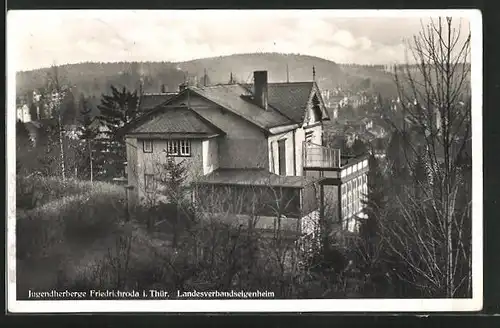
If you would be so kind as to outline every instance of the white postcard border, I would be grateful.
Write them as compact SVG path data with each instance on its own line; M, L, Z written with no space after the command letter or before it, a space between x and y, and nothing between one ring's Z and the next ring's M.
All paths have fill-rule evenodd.
M252 15L258 14L275 16L281 14L290 16L307 14L312 16L361 17L426 17L449 16L468 18L471 24L471 64L473 153L473 183L472 210L473 214L472 241L473 266L472 271L473 297L469 299L345 299L323 300L196 300L113 300L101 301L97 300L73 301L16 301L16 257L15 228L16 224L15 191L15 105L15 79L16 61L13 44L17 41L12 38L12 17L18 13L10 11L7 15L7 109L7 153L6 157L8 190L7 195L7 227L6 268L7 278L6 282L8 312L19 313L77 313L100 312L434 312L477 311L482 309L483 297L483 175L482 148L482 59L483 51L482 18L480 10L336 10L274 10L270 11L252 10ZM248 11L210 10L212 15L247 15ZM179 11L180 17L205 14L207 10ZM90 15L96 11L74 10L76 11L64 11L64 15Z

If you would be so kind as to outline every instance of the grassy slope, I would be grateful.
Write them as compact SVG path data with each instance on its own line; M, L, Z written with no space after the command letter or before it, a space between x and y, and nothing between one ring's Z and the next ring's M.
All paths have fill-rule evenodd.
M104 256L107 251L108 247L112 246L112 236L122 218L124 193L122 188L104 183L95 183L72 181L63 182L53 178L36 178L25 182L34 184L36 193L41 195L39 205L35 209L18 211L17 218L17 273L18 295L22 297L28 289L41 290L47 290L55 287L62 283L61 278L71 279L80 266L88 266L95 258Z
M155 258L166 251L169 237L168 233L147 233L142 224L124 222L124 189L119 186L101 182L92 183L72 180L62 181L56 178L21 178L22 182L17 185L28 184L33 185L38 199L37 206L32 209L18 209L16 221L17 290L18 298L26 298L28 290L47 291L54 289L83 290L116 286L116 273L109 263L116 260L123 264L123 249L118 242L130 235L131 244L127 277L132 281L145 281L148 285L152 270L154 272L156 263Z

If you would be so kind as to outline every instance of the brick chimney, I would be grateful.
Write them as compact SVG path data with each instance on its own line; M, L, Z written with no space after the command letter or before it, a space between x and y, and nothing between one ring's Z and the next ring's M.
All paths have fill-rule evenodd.
M268 80L267 71L255 71L254 74L254 93L255 101L256 101L258 105L267 110L268 106Z

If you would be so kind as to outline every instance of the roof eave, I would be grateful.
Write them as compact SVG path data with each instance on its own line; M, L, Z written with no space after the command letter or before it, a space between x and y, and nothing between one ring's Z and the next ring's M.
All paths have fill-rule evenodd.
M269 128L269 133L273 135L290 131L299 128L299 124L293 123L295 124L280 125L272 127Z
M208 139L221 136L224 134L218 133L214 133L210 134L206 133L176 133L154 132L136 132L134 133L129 133L124 136L127 137L131 137L145 139L166 139L164 140L171 139Z

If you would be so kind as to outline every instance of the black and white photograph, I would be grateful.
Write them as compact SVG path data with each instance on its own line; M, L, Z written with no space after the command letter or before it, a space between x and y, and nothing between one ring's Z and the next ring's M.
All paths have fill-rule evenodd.
M7 270L8 311L18 313L125 312L371 312L398 311L423 312L477 311L482 308L483 287L482 140L482 18L479 10L192 10L10 10L7 15Z

